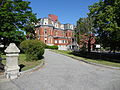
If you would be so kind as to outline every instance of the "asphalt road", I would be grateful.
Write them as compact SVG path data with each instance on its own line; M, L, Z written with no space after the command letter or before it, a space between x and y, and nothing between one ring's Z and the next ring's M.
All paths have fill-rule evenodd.
M20 78L14 80L6 81L1 81L0 84L0 90L120 90L120 70L115 70L107 68L96 66L84 63L85 62L78 61L71 58L63 55L57 54L53 52L46 50L45 54L44 55L46 62L45 66L42 68L38 70L31 73L27 73L20 76Z

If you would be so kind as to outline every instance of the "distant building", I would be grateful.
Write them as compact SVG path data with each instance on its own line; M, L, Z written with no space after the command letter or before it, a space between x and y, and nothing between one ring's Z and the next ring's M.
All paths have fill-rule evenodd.
M78 34L81 38L78 43L80 48L84 48L82 47L88 48L88 43L90 43L91 49L92 51L94 49L95 41L96 43L95 39L95 35L93 34Z
M42 41L48 45L52 46L53 45L58 45L58 49L61 50L65 50L72 49L72 46L75 44L74 39L74 28L75 26L71 24L61 24L58 20L58 16L51 14L49 14L47 18L41 18L41 20L35 25L36 27L35 34L36 32L36 38L41 41Z

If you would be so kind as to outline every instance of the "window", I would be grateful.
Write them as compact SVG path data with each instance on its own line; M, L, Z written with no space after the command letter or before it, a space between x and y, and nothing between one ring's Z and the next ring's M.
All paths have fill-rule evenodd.
M55 43L57 43L57 40L55 40Z
M62 40L59 40L59 43L62 43Z
M45 40L45 43L47 43L47 40Z
M62 40L62 43L64 43L64 40Z
M44 34L47 34L47 30L45 28L44 30Z
M55 35L56 37L58 33L58 32L56 30Z
M66 35L67 37L67 32Z
M67 43L66 39L65 42L66 43Z

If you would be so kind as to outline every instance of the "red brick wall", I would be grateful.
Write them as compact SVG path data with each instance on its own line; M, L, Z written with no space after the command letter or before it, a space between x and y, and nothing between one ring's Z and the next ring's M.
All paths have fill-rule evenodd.
M38 34L39 36L40 34L40 39L39 40L45 42L47 44L61 45L67 45L72 43L73 31L69 30L63 31L65 30L54 29L51 27L37 27L36 30L36 36L38 40ZM61 43L55 43L55 40L59 40L57 41L62 40L66 41L67 42ZM65 39L58 38L54 38L56 37L61 37ZM44 32L44 31L46 28L46 36ZM46 37L47 40L45 40Z
M73 37L73 31L69 30L67 30L66 33L67 33L67 37Z

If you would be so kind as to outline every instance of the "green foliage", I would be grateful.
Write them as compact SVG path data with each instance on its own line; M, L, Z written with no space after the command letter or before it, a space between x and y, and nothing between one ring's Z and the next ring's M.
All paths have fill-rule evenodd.
M46 48L49 49L58 49L58 46L54 45L55 46L48 46L47 44Z
M94 32L93 27L92 29L93 23L92 24L93 20L91 17L86 17L88 18L80 18L77 22L76 31L81 34L87 33L85 34L90 33Z
M1 56L1 51L0 53L0 58Z
M86 43L88 46L88 51L89 53L91 49L90 45L91 47L91 42L90 44L91 40L91 34L95 33L95 30L93 28L93 18L92 17L88 17L86 18L81 18L77 21L77 25L75 31L76 39L78 44L83 46L81 49L84 51L86 51L87 47L86 49ZM86 40L88 43L88 44L85 42Z
M80 51L85 52L87 48L86 49L86 44L83 44L83 47L80 48Z
M110 50L110 47L106 47L105 50L108 51Z
M35 14L32 13L32 11L31 7L29 7L30 2L21 0L2 0L0 3L0 39L3 38L2 44L3 43L4 45L8 45L11 42L18 43L18 45L21 41L25 39L24 32L22 31L31 32L33 31L33 22L37 21L36 20L36 18Z
M23 49L23 51L26 55L26 60L37 60L41 59L41 58L44 53L44 43L37 40L26 40L22 42L21 41L20 47L22 51Z
M119 45L120 39L120 0L101 0L101 1L90 6L89 5L89 9L90 11L89 16L94 18L94 27L97 31L98 37L100 37L100 43L103 44L103 47L110 47L112 51L113 49L115 52L115 50L120 48L120 43Z

